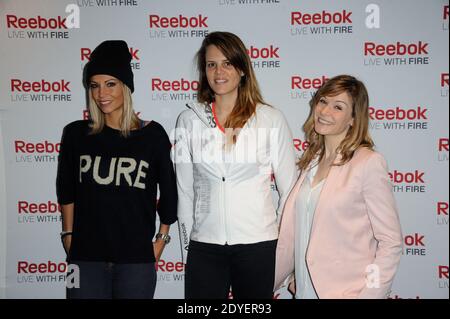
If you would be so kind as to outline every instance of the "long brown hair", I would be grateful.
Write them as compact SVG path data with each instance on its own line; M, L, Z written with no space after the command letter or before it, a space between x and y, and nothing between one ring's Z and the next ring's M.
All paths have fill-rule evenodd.
M350 161L357 149L361 147L366 147L373 150L374 144L369 132L369 99L367 90L364 84L353 76L347 75L339 75L327 81L315 94L310 103L310 113L308 118L303 126L306 138L310 143L308 148L302 156L298 164L300 170L305 170L318 155L319 162L325 154L325 141L324 136L316 133L314 126L314 114L315 108L319 101L323 97L335 96L344 92L348 93L352 100L352 110L353 124L349 129L344 139L340 144L336 151L341 155L341 161L335 165L342 165Z
M224 127L226 128L239 129L243 127L247 121L255 112L258 104L266 104L263 100L255 74L246 47L240 38L233 33L225 32L214 32L207 35L203 41L201 47L196 55L197 59L197 66L199 74L199 79L198 102L211 104L215 99L215 95L208 82L206 74L206 52L208 47L212 45L216 46L236 69L244 73L242 77L238 91L238 96L236 104L226 121ZM233 136L233 143L236 143L236 136Z

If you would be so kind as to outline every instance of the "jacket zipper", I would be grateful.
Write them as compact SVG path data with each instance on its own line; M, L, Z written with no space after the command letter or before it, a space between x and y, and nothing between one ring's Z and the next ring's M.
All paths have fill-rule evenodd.
M222 189L222 208L224 225L225 231L225 235L226 239L225 244L226 246L228 243L228 231L227 227L226 210L226 191L225 187L226 179L225 177L222 177L222 185L221 183Z

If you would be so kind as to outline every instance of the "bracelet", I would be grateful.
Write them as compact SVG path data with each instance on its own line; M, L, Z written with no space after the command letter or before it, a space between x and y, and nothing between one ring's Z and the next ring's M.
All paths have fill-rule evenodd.
M158 240L159 239L163 240L165 244L168 244L169 243L171 239L170 235L166 234L158 233L155 238Z
M62 239L69 235L72 235L72 231L62 231L60 234L61 239Z

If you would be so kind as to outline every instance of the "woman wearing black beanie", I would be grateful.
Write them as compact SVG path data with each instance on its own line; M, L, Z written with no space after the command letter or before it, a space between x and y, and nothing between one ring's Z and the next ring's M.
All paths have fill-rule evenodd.
M133 75L130 64L131 56L125 41L105 41L94 50L85 69L84 79L89 99L90 120L73 122L65 127L61 143L57 179L57 197L62 209L63 229L61 235L68 262L75 271L69 278L74 280L75 288L68 287L67 294L69 299L84 298L153 298L156 284L155 262L159 259L165 246L170 241L169 226L176 221L177 193L173 165L170 158L171 143L163 127L154 121L144 122L136 116L132 106L131 94L134 90ZM156 228L156 210L161 224L153 242ZM158 185L161 197L157 201ZM79 288L75 287L79 279Z

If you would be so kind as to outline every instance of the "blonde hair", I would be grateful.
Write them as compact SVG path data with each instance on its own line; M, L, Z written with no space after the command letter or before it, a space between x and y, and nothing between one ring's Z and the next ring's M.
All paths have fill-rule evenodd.
M362 146L373 150L374 144L369 132L369 99L367 90L364 84L353 76L347 75L339 75L327 81L315 94L310 103L310 114L303 126L306 138L309 142L309 146L300 159L298 166L300 170L305 170L318 155L319 162L325 154L325 141L324 136L316 133L314 126L314 111L320 99L323 97L335 96L345 92L352 98L352 111L353 123L347 132L346 136L335 151L341 155L341 161L335 165L343 165L352 159L354 152Z
M197 59L197 66L199 73L199 79L198 102L211 104L215 99L215 95L208 82L206 74L206 51L209 46L213 45L217 47L237 70L243 72L238 91L238 97L234 108L224 124L224 128L241 129L251 116L256 113L256 108L258 104L266 104L263 99L259 87L246 47L240 38L233 33L225 32L214 32L207 35L203 41L201 47L196 55ZM237 139L237 135L235 131L232 135L232 143L235 144Z
M133 107L131 92L127 85L124 84L119 80L120 85L122 86L124 99L122 116L120 120L120 132L123 137L128 137L132 129L139 127L139 119L135 113ZM91 129L91 134L96 134L100 133L103 129L105 125L105 118L104 114L98 106L93 98L91 89L89 87L88 91L89 99L89 109L91 121L90 127Z

